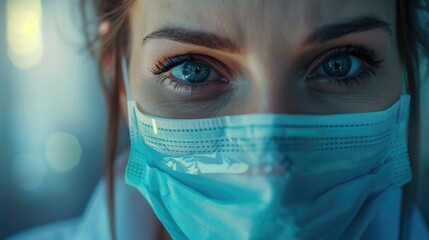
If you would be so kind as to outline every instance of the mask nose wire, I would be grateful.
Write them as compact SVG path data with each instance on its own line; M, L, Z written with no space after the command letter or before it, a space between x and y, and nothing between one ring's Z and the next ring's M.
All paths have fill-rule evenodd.
M126 94L128 102L132 100L131 94L129 81L128 74L128 70L127 65L126 58L123 53L121 56L121 65L123 78Z

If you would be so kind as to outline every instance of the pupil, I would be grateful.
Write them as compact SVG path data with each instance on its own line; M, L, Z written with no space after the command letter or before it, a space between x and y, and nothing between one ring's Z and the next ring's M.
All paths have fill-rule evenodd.
M200 83L206 81L210 74L210 67L206 64L200 62L192 61L184 63L182 71L183 76L185 81L192 83Z
M340 64L340 63L336 61L334 67L337 69L339 69L341 65Z
M352 63L350 56L346 56L342 55L344 56L336 56L331 58L323 64L324 71L329 75L331 76L338 77L343 77L347 75L350 72Z

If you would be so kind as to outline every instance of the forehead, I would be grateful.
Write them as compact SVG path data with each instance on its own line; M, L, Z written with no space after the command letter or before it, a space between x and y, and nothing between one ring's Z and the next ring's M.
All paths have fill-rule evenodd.
M136 21L143 35L162 27L169 26L178 26L190 29L221 34L241 44L263 44L270 40L270 44L288 43L298 41L317 27L364 15L373 15L394 25L395 13L395 0L274 0L160 0L154 1L138 0L133 8Z

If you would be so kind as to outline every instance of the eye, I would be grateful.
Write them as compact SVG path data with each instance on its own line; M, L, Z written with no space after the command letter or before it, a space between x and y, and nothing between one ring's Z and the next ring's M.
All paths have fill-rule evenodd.
M363 61L355 56L345 55L338 56L333 56L329 58L320 65L313 73L315 75L320 76L341 78L348 77L352 77L358 74L362 70L363 66Z
M354 46L349 46L345 47L341 47L334 50L327 54L322 55L314 62L320 62L312 72L307 77L308 82L317 82L317 89L324 92L337 91L338 89L327 88L326 85L344 85L348 87L361 85L374 76L381 67L382 63L382 60L378 60L377 56L374 51L369 50L363 46L358 47ZM321 62L317 60L322 58ZM326 86L322 86L323 83Z
M155 75L159 76L157 83L158 82L180 95L203 95L207 96L212 95L219 95L220 91L228 84L233 73L228 67L218 60L209 56L196 54L188 52L187 54L179 55L169 58L165 58L162 62L160 61L151 72Z
M171 76L182 82L187 83L195 84L196 83L200 83L204 82L208 80L210 76L218 74L213 70L211 66L201 61L187 61L171 69Z

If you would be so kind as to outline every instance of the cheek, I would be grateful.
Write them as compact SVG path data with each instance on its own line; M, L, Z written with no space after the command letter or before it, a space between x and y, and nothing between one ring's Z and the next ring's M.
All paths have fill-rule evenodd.
M407 80L403 79L403 74L401 70L401 65L398 60L397 62L395 59L395 62L391 64L392 68L388 72L386 75L388 79L388 85L386 86L386 90L385 92L386 96L384 97L385 101L385 106L390 106L396 102L400 96L402 94L406 94L405 89L403 89L403 85L406 81Z
M403 79L403 70L399 60L399 58L391 58L389 66L392 66L388 69L386 74L387 78L387 85L389 86L386 86L394 96L399 96L403 91L402 87L404 82L405 82L405 79Z
M383 92L385 93L384 100L384 105L389 106L393 104L399 97L403 93L405 93L405 89L403 89L403 85L407 79L403 79L405 69L402 66L400 58L398 53L397 48L396 42L394 42L390 47L386 58L385 69L384 68L386 78L383 82L382 87L384 88Z
M390 37L384 41L377 41L377 38L372 41L378 43L380 49L384 49L384 61L383 66L379 75L380 78L376 85L374 94L376 94L377 104L379 108L384 109L389 107L395 103L399 98L402 92L402 86L404 79L403 80L401 61L398 52L398 44L394 36L394 32Z

